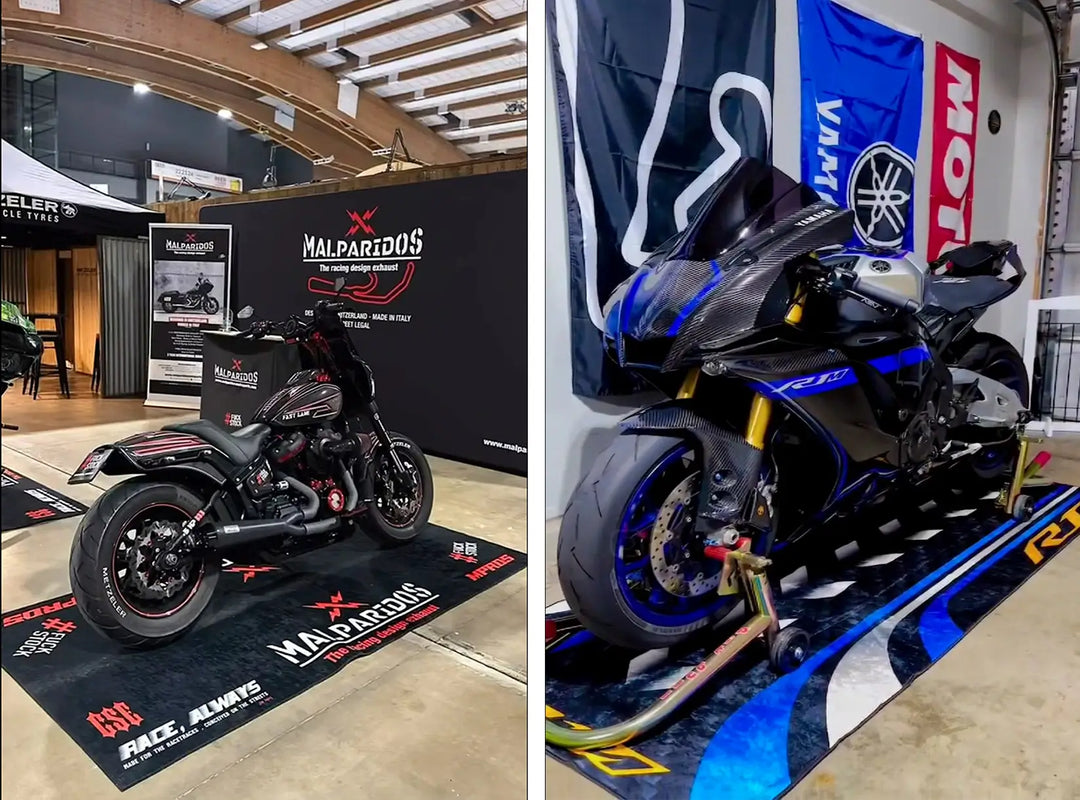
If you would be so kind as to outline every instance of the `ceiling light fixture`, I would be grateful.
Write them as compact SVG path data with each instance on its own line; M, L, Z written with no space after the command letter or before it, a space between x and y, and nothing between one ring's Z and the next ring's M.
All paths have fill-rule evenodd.
M138 82L133 85L133 91L137 94L148 94L151 90L150 86L146 83Z
M229 109L222 108L218 110L217 114L220 118L228 120L232 118L233 114Z
M260 51L268 49L268 44L264 42L260 41L256 41L250 45L252 50Z

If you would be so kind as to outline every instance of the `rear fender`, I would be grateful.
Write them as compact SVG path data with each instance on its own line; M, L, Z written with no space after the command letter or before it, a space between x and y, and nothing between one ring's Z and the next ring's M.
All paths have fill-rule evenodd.
M744 519L760 478L763 452L749 445L741 434L728 427L709 420L698 412L686 401L675 400L663 402L643 409L623 420L621 426L624 433L647 433L661 435L680 435L693 441L703 464L702 489L699 493L697 525L699 530L712 530L722 524Z
M231 466L227 458L214 447L197 436L158 431L134 436L115 443L98 447L87 456L68 480L69 484L90 483L100 474L112 475L159 474L167 470L182 473L191 473L219 487L226 483Z

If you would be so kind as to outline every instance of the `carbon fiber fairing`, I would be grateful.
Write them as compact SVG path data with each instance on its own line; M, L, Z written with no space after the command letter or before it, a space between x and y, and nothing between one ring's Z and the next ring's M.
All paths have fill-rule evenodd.
M688 407L674 402L668 402L647 408L622 423L623 430L654 433L677 432L688 432L701 444L703 459L703 472L702 487L698 499L699 516L717 522L729 522L741 518L758 481L762 452L752 447L740 436L711 422Z
M798 257L850 238L853 217L850 211L822 202L811 206L753 237L733 251L725 263L731 271L729 276L705 297L693 310L679 330L662 366L662 371L670 371L700 359L703 353L717 350L727 341L743 333L781 323L791 302L794 284L784 267Z

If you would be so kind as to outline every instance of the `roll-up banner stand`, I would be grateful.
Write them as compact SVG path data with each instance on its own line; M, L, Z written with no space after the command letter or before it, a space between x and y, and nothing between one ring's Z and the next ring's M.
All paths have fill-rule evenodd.
M202 377L203 331L223 329L230 298L229 287L232 253L232 226L227 224L151 224L149 234L151 280L150 285L150 322L148 380L146 405L192 409L199 409Z

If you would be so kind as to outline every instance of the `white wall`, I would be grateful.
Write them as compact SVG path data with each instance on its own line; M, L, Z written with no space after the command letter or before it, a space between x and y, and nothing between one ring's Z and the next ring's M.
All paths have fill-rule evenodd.
M924 118L917 164L917 186L928 187L932 152L932 115L935 45L938 40L982 62L972 229L974 239L1006 238L1016 242L1030 273L1039 264L1041 218L1044 206L1044 176L1051 96L1049 50L1038 24L1010 2L1000 0L847 0L848 6L901 29L923 34L925 46ZM570 392L569 293L567 226L563 200L562 155L556 116L550 52L548 48L545 138L547 217L546 461L546 509L549 517L558 515L595 455L614 435L614 422L631 409L574 397ZM795 0L777 0L776 76L774 94L774 163L797 178L800 171L800 78ZM985 317L981 329L997 332L1021 346L1025 305L1034 288L1034 280ZM928 230L928 196L925 187L918 198L916 209L916 249L925 253ZM1003 118L1001 132L991 136L985 124L990 109L997 109Z

